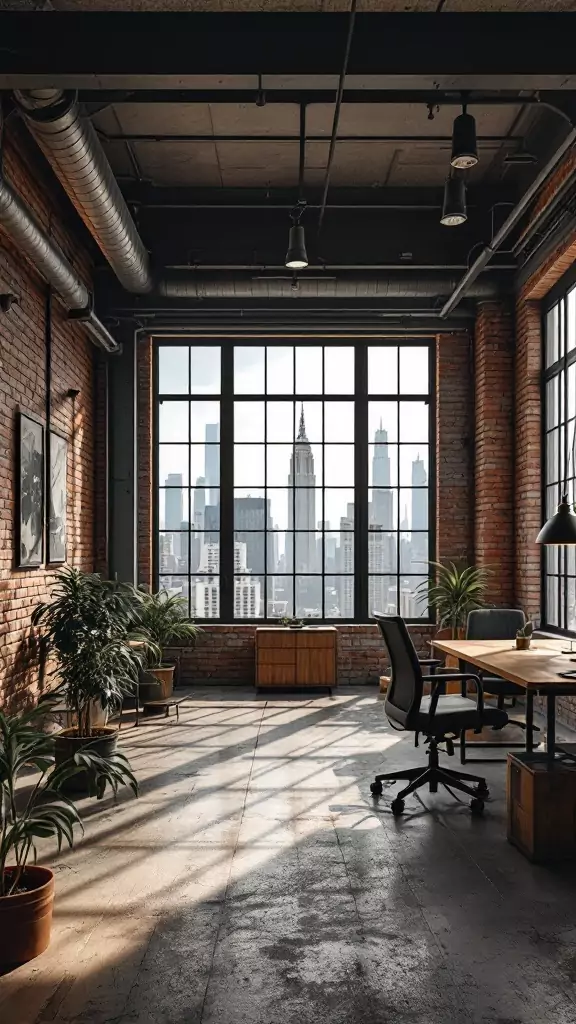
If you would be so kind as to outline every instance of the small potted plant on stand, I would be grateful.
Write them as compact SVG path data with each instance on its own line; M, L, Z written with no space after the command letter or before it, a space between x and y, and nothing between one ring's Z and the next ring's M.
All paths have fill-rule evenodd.
M529 621L521 628L516 633L515 643L516 645L516 649L521 650L529 650L533 631L533 623Z
M54 895L54 876L51 869L36 864L38 838L56 838L59 850L64 841L73 846L75 825L82 827L76 807L63 791L67 781L79 774L87 776L91 793L101 799L108 783L115 794L120 785L128 785L137 795L137 783L126 758L118 752L107 758L93 749L78 750L72 759L59 765L55 763L55 736L46 734L41 727L51 702L44 702L25 714L8 717L0 712L0 966L10 966L29 961L44 951L49 945ZM36 772L27 791L18 791L18 778L32 769Z
M180 643L193 643L202 629L187 618L188 612L187 601L178 595L170 595L165 589L153 594L143 590L137 592L138 597L133 620L134 628L149 641L151 655L145 677L144 687L151 684L158 692L150 695L148 699L167 699L172 695L175 664L163 662L164 650Z
M106 724L109 713L118 709L124 695L134 691L141 665L150 649L154 650L148 639L139 638L138 647L130 646L136 635L129 631L135 591L127 585L105 581L95 574L84 573L73 567L64 567L56 572L51 602L38 605L32 619L33 625L41 628L48 653L55 661L53 673L59 681L54 692L62 698L73 715L74 724L58 733L55 740L56 763L60 764L74 757L76 752L88 746L102 757L110 757L116 750L118 730ZM68 791L81 791L87 788L87 773L78 772L65 781L64 786Z

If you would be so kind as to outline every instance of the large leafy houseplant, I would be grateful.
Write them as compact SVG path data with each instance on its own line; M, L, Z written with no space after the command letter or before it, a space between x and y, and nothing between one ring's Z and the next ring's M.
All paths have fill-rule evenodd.
M153 683L151 694L162 699L170 698L173 690L174 665L163 662L165 648L183 644L191 644L201 631L200 627L188 619L188 608L187 601L178 595L172 595L164 589L154 594L142 589L137 592L138 598L133 620L134 627L138 633L146 638L150 645L151 656L149 657L150 671L145 682L146 687Z
M157 664L160 668L163 664L164 649L183 643L187 644L192 643L202 630L198 625L188 619L188 605L186 600L178 595L172 595L164 589L156 593L140 590L134 618L134 627L153 644L153 651L158 651L159 657Z
M82 827L77 808L63 791L66 781L80 773L87 776L91 793L101 799L108 784L116 795L119 786L127 784L137 795L137 783L125 756L117 752L106 758L89 746L77 751L72 759L58 765L55 761L55 737L42 731L41 725L54 702L49 700L18 716L8 716L0 712L0 964L26 961L39 954L49 943L54 881L51 869L36 866L37 840L55 838L59 851L64 843L73 846L75 826ZM19 779L32 773L28 789L18 787Z
M119 707L125 695L134 691L141 665L149 652L156 653L150 641L130 629L134 606L134 587L104 580L98 575L84 572L70 566L56 571L51 601L38 606L33 615L32 624L41 628L48 652L55 660L53 672L58 681L58 689L76 719L75 734L82 738L91 738L94 734L93 718L95 707L100 706L104 712L112 712Z
M424 581L417 589L418 600L422 603L426 603L436 610L440 627L448 627L452 632L452 636L456 637L459 630L465 627L468 613L474 609L483 606L484 597L491 573L490 568L473 566L461 567L452 562L443 563L433 561L429 563L434 572L434 578Z

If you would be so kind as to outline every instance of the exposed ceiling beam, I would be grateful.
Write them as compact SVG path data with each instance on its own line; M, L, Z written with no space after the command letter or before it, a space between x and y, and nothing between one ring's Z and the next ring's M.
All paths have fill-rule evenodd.
M202 134L198 135L182 134L109 134L97 128L98 134L103 141L109 143L115 142L130 143L138 142L179 143L189 143L194 144L207 143L296 143L300 141L298 135L285 134L281 135L234 135L228 134L220 135ZM338 135L338 143L383 143L426 144L451 146L452 136L416 135ZM522 135L478 135L477 144L484 145L517 144L524 140ZM330 137L325 135L306 135L306 143L330 143Z
M282 74L337 75L341 69L348 14L280 13L166 13L150 12L64 13L52 12L2 13L2 88L27 87L22 78L54 73L71 77L92 74L104 87L109 76L172 76L218 74ZM359 13L348 68L350 75L380 75L384 64L388 75L468 75L481 74L527 76L540 84L525 88L544 88L543 75L573 75L573 17L569 14L522 13L477 13L451 14L419 13L417 32L414 12L404 13Z

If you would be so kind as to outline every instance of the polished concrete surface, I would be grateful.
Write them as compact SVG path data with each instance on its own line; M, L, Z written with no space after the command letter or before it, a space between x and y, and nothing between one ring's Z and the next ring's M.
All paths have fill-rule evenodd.
M6 1024L346 1024L573 1024L576 1019L576 872L571 864L554 868L531 866L505 839L504 765L482 766L493 794L484 819L471 819L467 805L445 793L410 797L402 820L391 817L388 790L377 804L368 793L374 772L426 761L424 749L388 726L381 704L371 692L345 692L329 697L255 698L252 690L194 691L176 719L144 719L139 729L123 727L122 742L140 779L141 797L83 803L86 831L71 853L42 848L42 861L56 866L57 902L52 946L42 957L0 978L0 1022Z

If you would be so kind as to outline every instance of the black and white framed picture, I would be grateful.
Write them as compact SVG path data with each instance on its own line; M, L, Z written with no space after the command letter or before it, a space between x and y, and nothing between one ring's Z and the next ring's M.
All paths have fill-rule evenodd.
M18 565L23 568L39 566L43 563L44 507L44 428L41 423L22 411L19 416L19 514Z
M55 432L50 431L48 442L49 452L48 523L48 559L50 563L62 562L66 560L67 490L67 440Z

